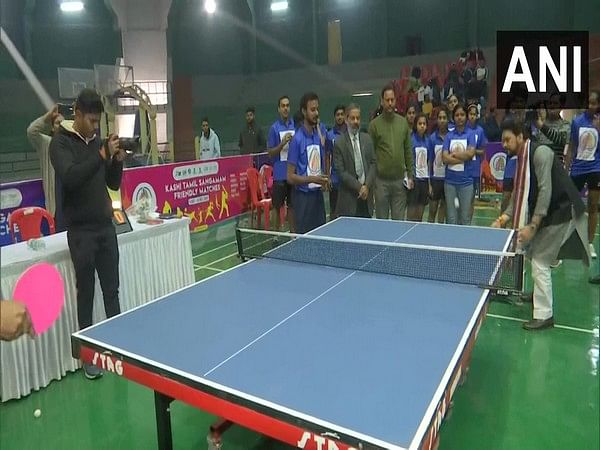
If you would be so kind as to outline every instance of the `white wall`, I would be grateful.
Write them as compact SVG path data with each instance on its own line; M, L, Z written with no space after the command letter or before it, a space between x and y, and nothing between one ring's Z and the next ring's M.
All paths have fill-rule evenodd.
M166 40L167 18L171 4L171 0L111 0L112 7L117 16L122 35L123 56L126 65L134 66L134 74L135 80L146 81L167 80L167 45Z
M134 67L134 77L136 81L158 81L167 80L167 52L166 33L163 31L137 31L122 31L122 40L124 63Z

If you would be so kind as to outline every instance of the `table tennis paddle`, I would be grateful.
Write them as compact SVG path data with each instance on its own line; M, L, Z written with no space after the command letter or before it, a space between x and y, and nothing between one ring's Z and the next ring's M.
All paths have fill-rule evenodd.
M56 268L50 264L46 263L38 263L28 268L18 279L13 292L13 299L18 302L22 303L27 307L35 334L38 335L43 333L49 329L59 316L64 303L64 286L62 277Z

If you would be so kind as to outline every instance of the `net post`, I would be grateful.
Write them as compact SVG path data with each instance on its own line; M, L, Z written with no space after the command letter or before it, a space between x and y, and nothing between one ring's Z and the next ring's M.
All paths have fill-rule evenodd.
M244 256L242 240L241 231L238 227L235 231L236 236L236 240L238 249L238 255L243 262L247 261L246 260Z
M525 276L524 269L524 255L520 253L515 256L516 262L516 287L519 293L523 292L524 280Z

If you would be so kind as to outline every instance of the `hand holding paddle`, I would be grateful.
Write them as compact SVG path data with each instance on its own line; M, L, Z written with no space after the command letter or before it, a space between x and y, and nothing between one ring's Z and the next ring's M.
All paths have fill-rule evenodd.
M10 300L2 300L0 303L0 340L11 341L25 334L33 335L33 330L31 321L26 307L24 304Z
M42 334L49 329L59 316L64 303L64 285L61 275L55 267L47 263L38 263L27 269L19 278L16 284L13 294L15 301L21 303L27 312L31 321L32 328L36 335Z

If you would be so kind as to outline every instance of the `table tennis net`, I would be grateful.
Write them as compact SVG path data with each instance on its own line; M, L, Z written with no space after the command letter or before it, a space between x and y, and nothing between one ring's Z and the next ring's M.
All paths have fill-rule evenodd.
M311 235L304 235L238 228L236 232L239 255L244 259L267 258L340 268L344 269L472 285L491 289L518 292L522 291L523 277L523 256L514 252L502 251L485 251L469 249L451 248L388 242L348 239Z

